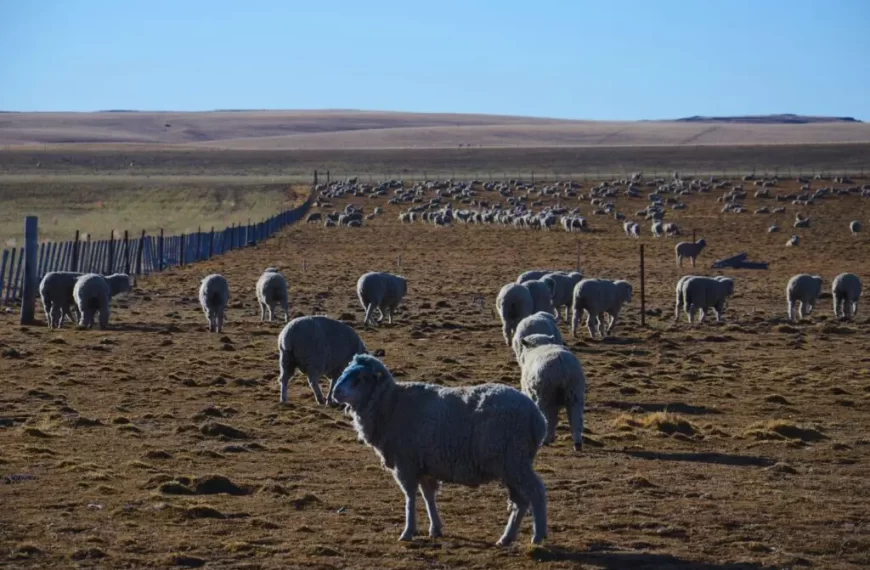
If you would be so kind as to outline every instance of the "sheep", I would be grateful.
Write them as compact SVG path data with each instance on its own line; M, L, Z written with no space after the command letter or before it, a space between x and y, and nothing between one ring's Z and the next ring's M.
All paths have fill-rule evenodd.
M73 296L73 292L76 280L84 274L76 272L54 271L46 274L40 282L39 291L49 328L61 328L65 317L69 318L74 324L77 320L71 315L71 310L76 304Z
M346 324L325 316L306 316L296 318L287 323L278 337L280 402L285 405L288 400L288 385L297 368L307 376L309 385L319 405L330 404L336 380L355 355L368 353L366 346L353 328ZM330 378L330 383L325 400L318 381L324 376Z
M793 225L794 228L807 228L810 226L810 222L809 218L799 218L801 217L797 218Z
M852 235L857 235L862 229L862 225L860 221L856 220L850 222L849 228Z
M834 313L835 318L842 318L848 320L857 314L858 306L858 302L862 292L862 284L859 277L851 273L841 273L832 281L832 290Z
M714 308L717 322L721 322L721 317L725 310L727 298L734 294L734 282L732 278L720 277L714 278L698 276L692 276L683 283L683 308L686 313L689 323L693 325L695 313L699 310L701 314L698 322L702 322L708 308Z
M557 325L557 322L552 313L548 313L543 311L539 311L522 319L517 325L512 338L512 345L518 364L521 364L520 358L522 350L521 341L526 337L535 334L541 334L548 335L554 338L557 343L564 344L564 341Z
M222 332L226 309L229 299L229 287L226 278L219 274L210 274L201 281L199 292L199 300L202 308L208 321L208 328L209 332Z
M531 295L533 302L533 312L543 311L554 315L553 297L551 290L547 283L541 280L532 280L521 284L528 289Z
M622 280L612 281L604 279L584 279L575 286L573 292L572 322L571 324L572 336L576 338L576 330L584 310L588 313L587 326L591 337L595 338L595 330L603 338L610 333L615 324L623 304L632 300L633 288L627 281ZM605 326L603 316L604 312L611 316L610 322Z
M575 451L582 451L582 434L583 430L586 382L584 371L579 359L554 336L543 334L533 334L520 339L519 344L521 348L521 391L530 397L538 406L547 421L547 435L544 441L545 446L555 441L559 410L562 406L566 408Z
M700 254L707 244L703 238L695 242L679 242L675 247L676 260L678 267L682 267L682 261L684 257L691 258L693 268L696 264L696 259Z
M91 273L83 275L76 280L74 285L73 294L80 316L79 326L90 329L93 325L95 312L100 312L99 329L107 329L110 313L111 288L103 276Z
M674 223L665 223L662 227L665 234L669 236L676 236L681 234L678 226Z
M547 284L551 290L557 323L560 319L560 311L564 307L565 320L568 319L569 308L573 300L572 296L575 285L583 279L582 273L576 272L555 272L545 275L541 280Z
M308 215L306 219L306 223L320 222L322 219L322 214L317 212L316 213L312 213Z
M110 297L113 297L119 294L128 292L132 289L131 279L129 275L125 273L117 273L104 277L109 286L110 292Z
M261 322L265 322L267 311L269 322L273 321L276 305L280 304L284 312L284 322L286 323L289 319L288 296L288 287L285 277L275 268L270 267L265 270L258 280L256 286L256 297L261 310Z
M540 279L546 275L554 272L551 270L531 270L523 273L517 278L516 283L519 284L525 283L527 281L536 280Z
M374 311L377 310L379 314L378 323L386 316L391 325L394 312L408 291L407 281L404 277L384 272L367 272L359 278L357 284L357 294L360 302L365 312L364 325L374 325Z
M679 279L676 286L676 292L675 315L674 321L677 322L679 319L684 302L684 294L685 284L689 279L698 276L692 275L686 275ZM717 276L712 279L719 280L730 279L723 276ZM727 298L724 306L727 310Z
M530 507L534 518L532 543L538 544L547 537L547 505L546 488L533 468L533 463L546 435L546 421L534 402L515 388L498 384L451 388L416 382L396 382L384 364L373 356L355 356L336 383L333 398L338 404L344 404L360 440L376 452L384 468L390 471L405 495L405 526L398 540L411 541L416 533L416 495L419 488L427 508L430 538L442 536L443 526L435 500L441 481L472 487L498 480L508 488L510 517L503 534L496 544L505 547L516 540L522 520Z
M785 245L787 247L793 247L798 245L799 241L799 237L797 235L793 235L787 241Z
M663 224L659 221L654 221L651 226L651 230L653 234L656 238L663 236Z
M788 319L800 321L804 318L804 312L808 315L813 311L816 300L820 297L823 279L818 275L798 274L791 277L787 283L786 292L786 297L788 305ZM797 319L795 319L794 311L796 303L801 303L797 310Z
M517 325L520 321L534 312L534 301L528 288L515 283L510 283L503 286L497 295L496 304L497 310L503 326L502 331L507 346L511 346L511 340Z
M770 233L775 233L779 232L779 227L775 224L774 224L769 227L768 228L767 232Z

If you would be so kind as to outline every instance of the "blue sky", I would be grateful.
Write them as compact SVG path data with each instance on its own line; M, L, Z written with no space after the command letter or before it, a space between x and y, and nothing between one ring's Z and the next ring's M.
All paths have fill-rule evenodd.
M366 109L437 112L471 112L607 120L661 119L695 115L791 113L870 118L870 0L535 0L342 1L218 0L0 0L0 110L87 111L106 109L170 110L255 109Z

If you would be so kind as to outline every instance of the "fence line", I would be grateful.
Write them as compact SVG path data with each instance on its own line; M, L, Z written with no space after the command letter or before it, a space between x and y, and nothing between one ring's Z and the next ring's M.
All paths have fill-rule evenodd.
M47 273L54 271L71 271L107 274L124 272L139 276L208 259L236 249L254 245L270 237L283 228L297 222L306 215L315 197L313 190L304 204L281 212L258 223L234 224L221 230L211 229L205 233L200 229L195 233L165 236L161 229L159 235L149 235L143 230L138 238L125 231L117 236L113 233L110 239L93 241L88 237L81 241L77 230L74 240L63 242L42 242L36 253L36 276L39 281ZM20 302L24 284L25 247L14 247L3 250L0 259L0 305L9 305Z

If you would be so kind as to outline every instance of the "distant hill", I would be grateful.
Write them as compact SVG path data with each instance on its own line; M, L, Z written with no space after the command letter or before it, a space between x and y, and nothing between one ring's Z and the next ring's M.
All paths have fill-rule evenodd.
M717 117L695 116L678 119L675 122L704 123L747 124L802 124L825 123L861 123L863 122L851 117L830 117L806 116L791 114L780 114L776 115L741 116L721 117Z
M265 111L231 110L200 112L176 112L117 110L87 113L0 113L0 149L34 145L130 145L251 150L340 149L407 149L477 147L494 148L671 146L859 143L870 143L870 125L853 119L775 115L759 117L693 117L670 121L592 121L476 114L415 113L348 110Z

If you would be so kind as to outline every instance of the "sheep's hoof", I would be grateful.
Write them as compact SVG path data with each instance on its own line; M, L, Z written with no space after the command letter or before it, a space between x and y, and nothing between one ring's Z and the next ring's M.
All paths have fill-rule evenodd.
M413 540L414 534L414 533L406 530L399 538L400 543L401 542L409 542Z
M514 539L506 537L502 537L496 542L496 546L501 547L505 547L511 545L514 540Z
M574 450L577 452L582 452L583 444L582 446L582 441L579 441L574 443Z
M440 538L443 536L443 532L441 528L437 528L435 529L430 529L429 533L429 537L432 538Z

